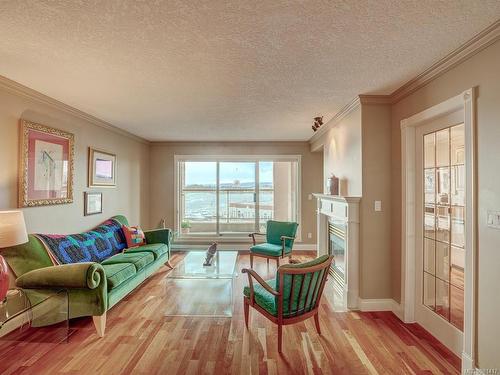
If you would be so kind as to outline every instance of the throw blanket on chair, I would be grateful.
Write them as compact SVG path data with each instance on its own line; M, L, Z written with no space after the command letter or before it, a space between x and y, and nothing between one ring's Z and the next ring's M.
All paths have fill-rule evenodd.
M100 262L120 252L127 247L125 238L120 223L113 219L109 219L100 225L90 231L78 234L66 235L55 235L37 234L36 236L43 242L51 257L56 264L63 264L85 262Z

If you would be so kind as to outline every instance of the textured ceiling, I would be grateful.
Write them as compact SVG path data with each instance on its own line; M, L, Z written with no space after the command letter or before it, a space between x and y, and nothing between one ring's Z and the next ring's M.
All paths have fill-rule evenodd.
M322 113L328 119L359 93L388 94L500 18L500 0L460 0L286 1L281 0L207 1L47 1L0 0L0 74L149 140L307 140L311 135L312 117Z

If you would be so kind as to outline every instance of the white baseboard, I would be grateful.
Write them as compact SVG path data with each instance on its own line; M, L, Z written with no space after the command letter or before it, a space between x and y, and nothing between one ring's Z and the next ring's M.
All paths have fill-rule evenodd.
M404 313L402 304L398 303L394 300L393 301L393 312L400 320L404 322Z
M180 250L180 251L185 250L206 250L208 246L208 243L200 244L191 244L175 243L171 246L173 251ZM218 249L223 250L235 250L240 251L249 250L250 245L247 243L243 244L233 243L218 243ZM317 244L294 244L293 250L306 251L316 252Z
M391 311L395 312L395 307L399 305L392 299L366 299L358 298L358 310L367 312L372 311Z
M462 362L461 367L461 373L463 374L468 372L478 374L482 374L482 371L478 369L474 369L474 362L473 360L468 353L462 352L461 358ZM470 370L475 370L473 371Z
M358 298L358 310L365 312L388 311L392 311L400 320L404 322L404 315L403 306L392 299L366 299ZM485 371L481 369L475 368L474 361L472 357L468 353L462 352L461 359L461 374L482 375L486 375Z

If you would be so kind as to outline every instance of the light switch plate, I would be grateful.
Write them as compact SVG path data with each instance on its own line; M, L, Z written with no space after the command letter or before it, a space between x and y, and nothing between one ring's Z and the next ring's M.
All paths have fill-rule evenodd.
M498 229L500 229L500 211L496 211L488 210L487 213L487 223L488 227Z
M375 201L374 204L374 210L377 212L381 212L382 210L382 202L380 201Z

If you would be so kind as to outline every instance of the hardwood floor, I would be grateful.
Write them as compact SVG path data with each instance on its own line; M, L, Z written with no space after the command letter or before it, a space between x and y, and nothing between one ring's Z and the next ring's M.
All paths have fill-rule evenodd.
M108 324L105 338L99 339L90 318L72 320L72 333L67 343L56 345L50 341L50 330L40 330L31 341L6 347L4 342L0 346L0 374L195 374L199 373L216 374L230 373L237 374L304 374L411 374L432 373L459 374L460 360L416 324L405 325L389 312L366 313L356 312L336 312L332 309L331 298L323 298L320 309L321 337L316 332L313 319L284 328L283 356L277 354L277 327L254 311L250 312L250 328L246 331L243 316L242 289L246 282L246 275L239 273L235 284L235 308L232 318L165 317L167 303L185 303L177 300L165 290L165 278L169 270L165 266L133 293L108 312ZM275 269L272 261L269 270L265 259L255 259L255 270L267 279L274 277ZM237 269L249 266L249 256L239 255ZM174 265L184 256L176 253L171 261Z

